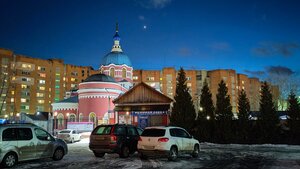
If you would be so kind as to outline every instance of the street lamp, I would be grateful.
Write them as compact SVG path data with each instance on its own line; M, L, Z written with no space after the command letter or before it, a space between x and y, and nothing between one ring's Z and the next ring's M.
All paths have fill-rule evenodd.
M206 119L209 120L210 120L210 116L206 116Z

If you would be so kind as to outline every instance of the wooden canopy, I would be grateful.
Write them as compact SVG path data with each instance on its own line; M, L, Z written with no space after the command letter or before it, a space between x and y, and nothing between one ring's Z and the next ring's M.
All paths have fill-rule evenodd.
M173 99L172 99L160 92L143 82L142 82L138 84L137 84L132 88L114 100L113 102L115 105L115 111L168 111L170 107L171 102L173 102Z

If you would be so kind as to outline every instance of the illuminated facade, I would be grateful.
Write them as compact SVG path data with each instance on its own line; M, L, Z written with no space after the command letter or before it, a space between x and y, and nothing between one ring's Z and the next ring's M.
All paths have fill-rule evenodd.
M78 88L78 84L89 76L98 72L92 69L91 67L77 66L66 64L61 60L57 59L50 59L46 60L34 58L16 54L12 51L4 49L0 49L1 80L0 117L4 117L8 118L17 116L20 112L34 114L35 112L42 111L51 112L52 110L51 103L56 102L65 98L67 92Z
M190 93L193 99L196 110L200 111L200 102L201 90L205 81L207 82L211 92L214 104L216 104L216 96L218 89L220 81L223 80L228 88L228 93L230 97L232 109L236 117L238 110L238 96L239 92L243 89L245 90L248 98L249 98L251 111L258 111L259 107L260 93L261 83L258 78L250 78L246 75L242 74L237 74L235 70L229 69L218 69L209 71L203 70L185 70L186 74L187 81L187 85L190 89ZM176 77L178 72L175 68L170 67L160 70L133 70L133 82L135 83L144 82L172 98L174 98L175 94L176 84ZM273 98L277 98L279 93L279 89L275 87L272 87Z

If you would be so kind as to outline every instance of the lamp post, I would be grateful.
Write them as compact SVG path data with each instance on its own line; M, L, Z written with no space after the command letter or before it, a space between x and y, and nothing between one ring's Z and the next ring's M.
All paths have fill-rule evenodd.
M57 117L57 112L55 111L53 115L53 121L52 119L53 123L53 134L56 135L57 126L56 115Z

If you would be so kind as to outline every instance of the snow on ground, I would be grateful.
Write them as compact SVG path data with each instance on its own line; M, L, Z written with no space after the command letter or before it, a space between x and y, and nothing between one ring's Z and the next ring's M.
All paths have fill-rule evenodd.
M239 168L246 169L264 168L269 169L300 169L300 146L280 145L269 145L271 144L258 145L222 144L201 143L201 154L197 159L193 158L188 155L181 156L176 162L171 162L164 158L152 158L141 161L136 153L125 159L121 158L116 154L107 154L102 158L96 158L88 148L89 138L86 137L80 141L73 144L68 144L69 152L61 161L54 161L51 159L37 160L21 163L14 168L19 169L64 169L81 169L85 168L94 169L104 169L108 168L121 169L142 169L147 168L176 169L194 168L205 169L211 168L228 169L235 169Z

